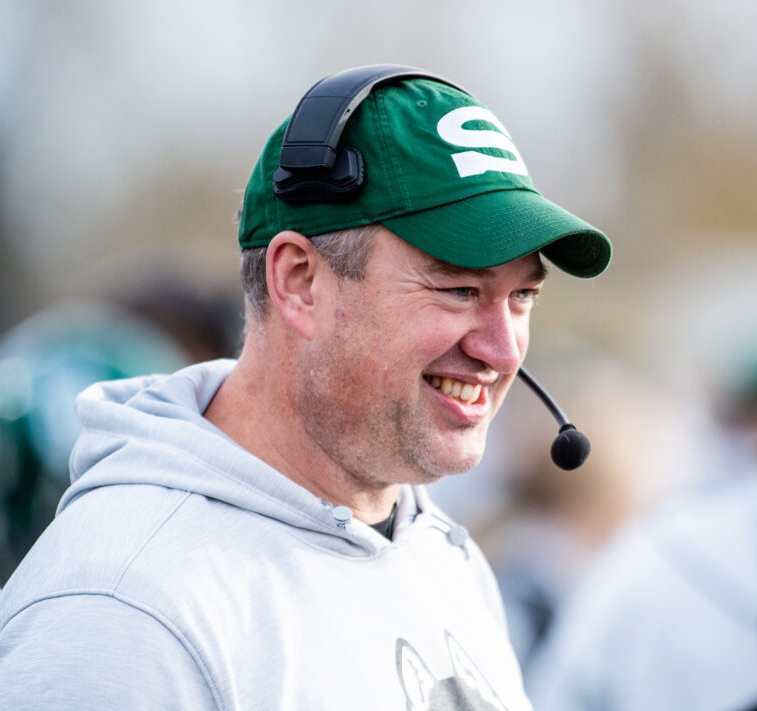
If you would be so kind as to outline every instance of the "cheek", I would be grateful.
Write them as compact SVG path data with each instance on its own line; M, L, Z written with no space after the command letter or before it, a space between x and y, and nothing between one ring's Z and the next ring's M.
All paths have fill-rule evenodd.
M409 383L420 379L422 372L433 362L452 350L464 334L459 318L414 303L412 309L403 303L385 303L382 308L377 307L369 313L361 299L359 303L344 303L333 311L332 330L323 346L325 353L330 349L335 359L339 359L341 373L348 373L362 383L369 381L383 392L395 395L410 387Z
M392 363L390 359L391 347L394 341L391 334L376 328L377 324L358 318L351 317L345 311L337 311L333 329L316 347L319 353L319 360L324 366L321 370L321 377L328 377L337 393L341 392L348 399L357 389L363 393L375 390L387 379L392 370Z
M402 360L404 354L410 346L412 330L408 328L407 320L400 318L389 310L377 311L368 311L360 303L357 308L336 311L334 327L330 340L337 343L342 351L358 362L374 365L375 375L379 377L398 361Z
M522 357L524 357L528 348L530 340L530 323L531 311L530 310L520 313L515 312L511 314L510 320L511 336L514 340Z
M396 327L386 338L376 343L371 356L382 358L380 366L382 376L386 381L401 380L405 383L420 379L429 366L453 351L460 339L450 330L445 328L443 324L432 324L414 325L398 323L395 318Z
M518 344L522 357L525 357L530 341L530 322L527 318L516 336Z

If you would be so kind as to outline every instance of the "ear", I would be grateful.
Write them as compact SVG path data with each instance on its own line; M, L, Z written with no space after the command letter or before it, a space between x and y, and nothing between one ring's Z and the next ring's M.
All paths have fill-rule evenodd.
M314 332L313 312L314 308L314 279L319 267L323 262L308 238L294 231L284 231L276 235L269 243L266 260L266 274L268 291L273 306L288 324L304 338L312 339Z
M437 681L415 649L404 639L398 638L396 644L396 655L397 671L408 702L407 707L408 711L429 711L431 702L431 696Z
M498 711L507 711L507 709L485 677L455 638L447 631L445 631L449 655L455 672L455 676L460 682L479 695L488 702L488 708Z

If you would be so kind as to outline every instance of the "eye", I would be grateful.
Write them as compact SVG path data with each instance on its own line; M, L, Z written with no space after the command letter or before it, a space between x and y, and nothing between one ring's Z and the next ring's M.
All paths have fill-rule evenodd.
M539 293L539 289L529 288L523 288L525 289L520 289L513 292L513 295L516 300L524 304L528 305L532 305L535 301Z
M444 289L445 292L449 293L455 297L462 300L467 300L476 296L477 296L477 289L474 287L467 287L464 286L460 287L456 287L452 288Z

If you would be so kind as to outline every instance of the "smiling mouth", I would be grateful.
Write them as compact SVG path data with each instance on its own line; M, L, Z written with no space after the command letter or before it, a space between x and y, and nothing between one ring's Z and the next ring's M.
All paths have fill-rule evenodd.
M471 384L445 377L441 378L437 376L426 377L426 381L434 388L441 391L446 396L467 404L471 404L477 401L481 395L482 387L480 384L473 385Z

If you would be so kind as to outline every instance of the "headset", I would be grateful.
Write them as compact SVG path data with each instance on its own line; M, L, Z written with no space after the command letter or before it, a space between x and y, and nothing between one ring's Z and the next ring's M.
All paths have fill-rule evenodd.
M314 84L300 100L291 117L283 139L279 167L274 175L274 193L284 201L297 204L344 201L356 196L364 185L365 169L363 157L357 149L338 145L346 124L358 106L377 86L407 78L427 78L453 87L470 95L464 88L442 77L411 66L387 64L356 67L333 74Z
M363 157L357 148L338 145L346 124L362 101L378 86L406 78L427 78L453 87L469 95L467 90L442 77L411 66L391 64L362 66L342 71L320 80L309 89L296 106L284 135L279 166L273 177L273 193L283 201L296 204L346 201L356 196L365 183L365 166ZM559 433L551 448L552 461L561 469L572 470L582 465L590 453L590 441L569 420L544 388L524 368L520 368L518 376L542 401L560 425Z

